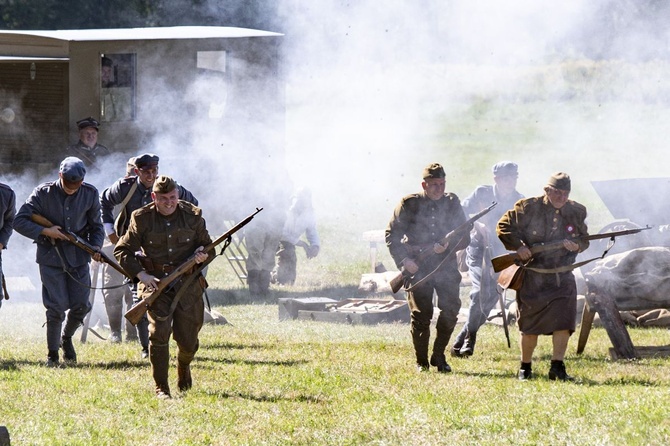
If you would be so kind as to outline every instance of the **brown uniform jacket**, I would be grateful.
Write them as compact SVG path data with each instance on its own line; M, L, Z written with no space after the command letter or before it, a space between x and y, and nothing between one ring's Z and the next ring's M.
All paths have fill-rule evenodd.
M178 266L190 257L198 247L207 245L212 242L201 214L201 209L186 201L180 200L177 208L173 214L167 217L158 213L153 202L133 212L128 230L115 246L114 253L120 264L132 277L136 277L144 268L134 254L141 250L154 264ZM146 271L159 279L165 275L166 271ZM140 286L141 294L144 287Z
M385 239L391 255L398 268L402 268L402 261L406 258L413 258L411 246L431 244L440 241L451 231L466 221L466 217L458 197L452 193L447 193L439 200L432 200L423 192L404 197L396 208L385 233ZM452 254L454 263L456 262L455 251L463 249L468 246L470 239L467 231ZM441 260L443 255L433 255L430 263Z
M499 221L497 227L497 235L508 250L515 251L523 245L531 247L539 243L557 241L565 239L574 240L580 247L580 252L588 248L590 242L577 238L588 235L588 230L585 221L587 212L584 206L570 199L561 209L555 209L549 202L547 196L540 196L520 200L516 202L513 209L506 212ZM532 262L529 266L541 268L552 268L569 265L573 263L577 255L564 249L558 249L534 254Z

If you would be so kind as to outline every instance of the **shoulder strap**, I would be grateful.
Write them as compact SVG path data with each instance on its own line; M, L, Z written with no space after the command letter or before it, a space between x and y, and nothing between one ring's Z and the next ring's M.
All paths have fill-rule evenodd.
M121 230L124 225L126 218L126 206L133 194L137 188L137 184L138 180L136 179L133 183L128 193L121 204L121 210L117 216L114 223L114 228L117 236L121 237Z

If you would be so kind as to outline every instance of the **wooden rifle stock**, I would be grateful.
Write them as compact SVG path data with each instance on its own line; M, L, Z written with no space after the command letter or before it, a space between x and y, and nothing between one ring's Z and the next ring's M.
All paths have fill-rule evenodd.
M577 240L591 240L609 238L614 241L615 237L635 234L645 230L651 229L653 227L647 226L646 227L627 230L610 232L577 237ZM515 263L519 258L517 252L512 252L491 259L491 261L493 268L496 273L501 271L515 264ZM563 240L559 240L559 241L537 244L529 248L532 254L559 249L563 247Z
M125 318L134 325L140 322L149 307L159 296L165 290L183 275L192 271L196 265L195 252L171 273L158 281L158 287L148 296L138 302L125 313ZM238 231L252 220L256 214L263 210L263 208L257 208L254 212L238 223L211 243L204 247L203 252L207 253L223 242L230 239L234 233Z
M96 249L79 236L71 231L60 228L60 232L67 236L70 243L83 250L92 256L99 253L103 262L109 265L118 272L132 281L133 279L116 261L110 258L104 253L101 251ZM38 214L32 214L30 219L34 222L44 227L49 228L55 225L45 217Z
M475 221L482 217L492 210L497 204L495 201L490 206L484 209L450 232L439 242L441 245L445 246L456 237L460 237L464 231L470 231ZM397 293L403 285L406 278L412 277L412 275L403 268L398 274L389 281L389 284L393 293ZM429 257L435 254L433 248L434 244L429 244L418 247L419 252L415 260L419 265ZM453 247L451 252L447 252L447 256L453 252Z

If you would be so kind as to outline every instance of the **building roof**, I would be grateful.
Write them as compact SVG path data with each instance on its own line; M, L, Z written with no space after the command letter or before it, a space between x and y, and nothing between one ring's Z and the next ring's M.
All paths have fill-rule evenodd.
M232 27L202 26L177 26L173 27L98 29L58 30L0 30L0 61L19 60L30 58L39 58L39 60L56 60L70 58L70 45L75 42L101 42L124 41L167 40L192 39L222 39L235 38L278 37L283 35L279 33L244 28Z
M86 29L64 30L0 30L0 42L5 36L18 35L40 37L65 41L99 41L132 40L177 39L237 38L279 36L283 34L273 32L234 27L204 26L175 26L173 27L127 28L107 29Z

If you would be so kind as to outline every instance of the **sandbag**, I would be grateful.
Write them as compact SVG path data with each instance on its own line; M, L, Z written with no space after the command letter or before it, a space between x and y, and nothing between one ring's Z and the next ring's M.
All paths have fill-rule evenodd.
M592 270L585 274L586 285L589 293L595 293L613 298L619 310L639 310L661 308L670 308L670 248L660 247L644 247L618 253L597 261Z

